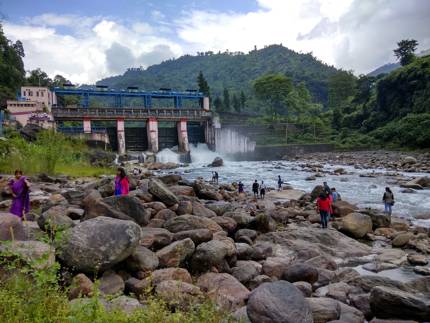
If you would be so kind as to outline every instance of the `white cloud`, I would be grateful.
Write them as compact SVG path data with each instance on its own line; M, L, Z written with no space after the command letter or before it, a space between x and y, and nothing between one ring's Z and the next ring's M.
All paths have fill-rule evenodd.
M43 68L49 75L62 74L74 82L90 83L110 75L123 72L126 67L151 65L182 54L210 50L249 51L256 45L259 49L266 45L282 43L286 47L297 51L310 52L323 61L345 69L353 69L358 73L367 72L380 65L394 60L392 50L400 39L415 38L420 42L419 50L430 48L430 1L417 0L257 0L259 8L248 13L192 10L177 13L178 18L174 20L157 10L150 11L150 21L123 21L109 17L83 17L67 14L63 15L45 14L25 19L21 22L4 22L4 31L10 39L23 41L26 53L25 62L26 69Z

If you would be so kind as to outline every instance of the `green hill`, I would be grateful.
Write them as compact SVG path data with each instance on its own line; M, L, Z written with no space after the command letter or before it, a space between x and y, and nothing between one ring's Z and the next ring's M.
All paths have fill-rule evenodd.
M231 93L239 93L242 89L248 97L252 92L252 81L265 74L272 73L283 73L292 78L295 83L304 81L315 101L326 105L328 98L327 81L329 77L337 72L336 68L327 65L318 60L311 54L300 54L280 45L272 45L263 49L251 51L247 54L241 53L214 53L210 52L200 53L196 56L186 55L151 66L144 70L132 69L126 71L123 75L111 77L101 80L96 84L102 84L114 88L125 88L129 86L137 86L142 89L151 90L161 88L170 88L178 90L197 89L196 80L198 73L202 71L211 89L211 97L221 96L223 89L227 88Z

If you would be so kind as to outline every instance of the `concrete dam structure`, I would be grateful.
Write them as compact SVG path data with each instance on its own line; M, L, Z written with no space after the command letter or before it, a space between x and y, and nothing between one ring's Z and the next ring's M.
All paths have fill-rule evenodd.
M113 151L123 154L129 151L147 151L156 153L166 148L177 147L178 153L189 153L191 144L205 143L211 149L225 153L246 152L252 151L255 145L245 137L229 129L223 129L217 119L210 110L209 103L209 98L198 92L190 90L183 92L172 91L168 89L161 89L157 91L139 91L134 88L125 90L110 90L104 87L86 89L68 88L62 87L53 90L61 103L61 97L68 96L73 96L80 99L80 104L75 106L66 106L58 104L51 109L58 131L68 134L73 134L90 139L95 139L101 141L110 146Z

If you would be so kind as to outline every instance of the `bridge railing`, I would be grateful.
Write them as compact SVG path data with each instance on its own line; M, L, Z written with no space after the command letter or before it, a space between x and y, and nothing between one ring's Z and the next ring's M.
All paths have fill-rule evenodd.
M181 109L161 108L157 109L135 108L93 108L78 108L56 107L51 109L54 117L55 118L69 118L67 119L89 117L105 119L122 117L132 119L143 119L151 117L170 119L171 118L193 118L198 119L211 117L211 112L200 109Z

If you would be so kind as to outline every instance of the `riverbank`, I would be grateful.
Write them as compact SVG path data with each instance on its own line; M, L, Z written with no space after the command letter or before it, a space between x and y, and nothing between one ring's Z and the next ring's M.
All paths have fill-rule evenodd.
M139 176L130 175L131 193L127 196L113 197L113 178L107 175L99 178L34 177L31 198L32 212L22 224L13 215L0 215L0 233L3 240L9 238L12 227L14 242L2 245L2 252L38 261L50 266L58 261L62 272L61 288L70 288L70 302L76 306L85 306L85 298L97 298L107 312L114 307L132 313L135 309L145 311L149 298L154 297L167 303L170 310L181 309L209 300L221 310L245 321L258 322L264 317L274 322L326 322L336 320L347 322L361 322L375 318L408 319L424 322L430 315L430 271L428 264L430 249L429 229L395 217L390 217L376 210L362 209L352 203L341 201L335 206L335 218L326 230L320 228L313 200L322 187L301 191L287 189L280 193L269 192L265 201L255 199L249 194L238 194L234 182L221 180L220 185L214 185L197 178L192 181L177 174L157 174L149 169L161 166L130 164L129 168L140 167L142 172ZM50 243L53 231L60 240ZM3 190L4 206L10 197Z

